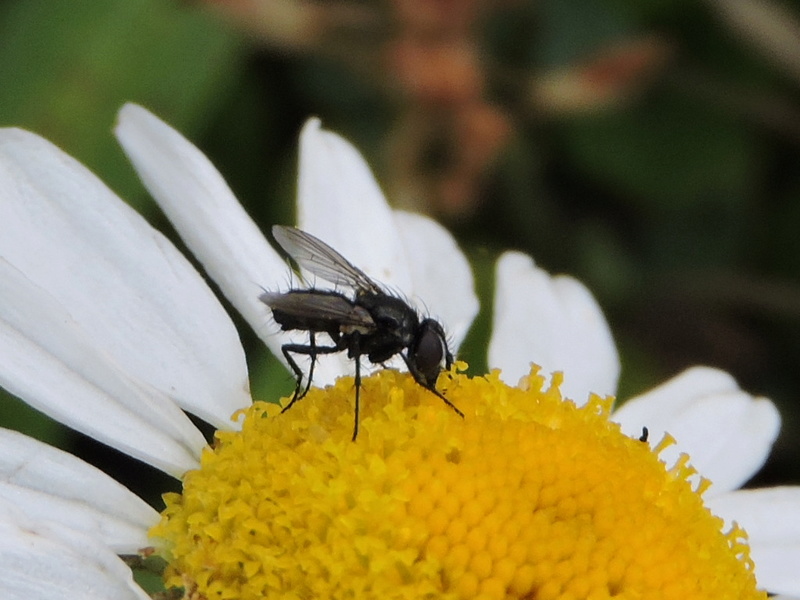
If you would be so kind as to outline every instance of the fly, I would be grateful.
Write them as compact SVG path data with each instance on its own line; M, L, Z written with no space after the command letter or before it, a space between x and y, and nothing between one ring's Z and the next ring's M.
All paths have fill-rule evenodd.
M463 413L435 388L435 384L442 369L449 369L454 361L447 344L443 328L438 321L430 318L421 319L417 312L403 300L385 292L383 288L327 244L300 229L276 225L272 230L275 239L298 265L314 275L336 285L352 288L355 292L353 298L334 290L295 289L282 293L266 292L259 297L271 310L274 319L284 331L296 330L309 332L309 344L286 343L280 348L296 378L296 386L292 399L282 413L306 395L312 382L317 356L347 351L348 358L355 360L355 421L352 441L356 439L358 432L361 377L361 357L365 355L374 364L380 364L399 354L417 383L440 398L463 419ZM303 373L293 355L310 356L310 364L306 385L303 387ZM317 334L326 333L333 345L317 345Z

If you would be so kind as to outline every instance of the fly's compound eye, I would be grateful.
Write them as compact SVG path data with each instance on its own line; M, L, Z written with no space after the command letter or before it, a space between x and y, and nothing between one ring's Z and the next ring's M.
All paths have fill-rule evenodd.
M414 349L413 359L418 370L423 376L429 386L434 386L439 374L442 369L445 357L448 353L444 336L438 323L431 321L424 321L421 326Z

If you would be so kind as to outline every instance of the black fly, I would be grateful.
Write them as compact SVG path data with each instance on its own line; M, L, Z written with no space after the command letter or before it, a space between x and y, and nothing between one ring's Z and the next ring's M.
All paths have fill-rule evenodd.
M282 351L297 380L293 397L282 413L287 410L310 390L317 356L347 351L348 358L355 360L355 422L352 440L358 435L361 374L360 356L365 355L374 364L383 363L399 353L416 382L440 398L462 418L464 414L434 387L443 367L449 369L454 359L448 348L442 326L435 319L421 319L414 309L401 299L387 293L375 282L336 251L317 238L299 229L275 225L272 230L275 239L297 264L312 274L331 283L352 288L355 292L353 299L339 292L310 289L290 290L284 293L264 293L259 298L272 310L273 318L284 331L295 330L308 331L309 344L288 343L282 346ZM306 385L302 386L303 374L292 354L307 355L311 360ZM317 333L326 333L334 343L330 346L317 346Z

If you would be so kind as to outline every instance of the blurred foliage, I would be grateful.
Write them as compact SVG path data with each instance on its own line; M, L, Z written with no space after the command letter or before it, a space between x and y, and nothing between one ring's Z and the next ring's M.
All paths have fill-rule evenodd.
M749 31L740 25L771 6L753 1L750 15L731 15L720 1L545 0L493 3L424 1L303 3L293 0L164 1L160 0L74 0L68 3L14 0L0 5L0 125L26 127L51 139L87 165L158 226L170 231L109 134L118 108L127 100L141 103L185 133L210 156L261 227L292 220L297 132L307 116L315 115L363 149L394 205L430 213L451 227L473 262L483 309L461 353L481 369L490 328L494 259L505 248L524 250L552 272L568 272L587 282L606 311L622 353L621 399L642 391L698 362L729 370L746 390L774 398L784 417L783 434L760 482L800 481L800 412L800 235L800 81L793 63L800 62L800 40L772 52L770 29ZM238 320L248 353L256 396L272 398L291 389L291 380ZM84 452L94 451L87 439L59 440L50 423L27 415L15 427ZM9 424L20 407L3 399L0 420ZM781 4L800 22L800 2Z
M216 112L226 97L218 91L227 88L240 77L244 49L241 40L218 21L201 11L188 11L175 4L154 0L53 2L36 0L4 3L0 13L0 123L30 129L52 140L104 177L124 198L141 199L139 183L109 132L123 100L143 102L159 114L167 114L176 126L195 131L207 122L209 112Z

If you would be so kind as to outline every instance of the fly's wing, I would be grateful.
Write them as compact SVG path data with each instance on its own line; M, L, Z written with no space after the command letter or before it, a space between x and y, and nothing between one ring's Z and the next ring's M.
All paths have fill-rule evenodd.
M316 276L336 285L341 285L378 294L383 293L379 285L335 250L316 237L297 228L276 225L271 229L276 240L287 253L296 261L299 266Z
M344 297L334 293L327 293L305 290L299 290L282 293L265 292L258 298L272 309L274 320L286 330L293 329L312 331L322 331L356 329L366 332L375 329L375 323L367 310L352 303Z

